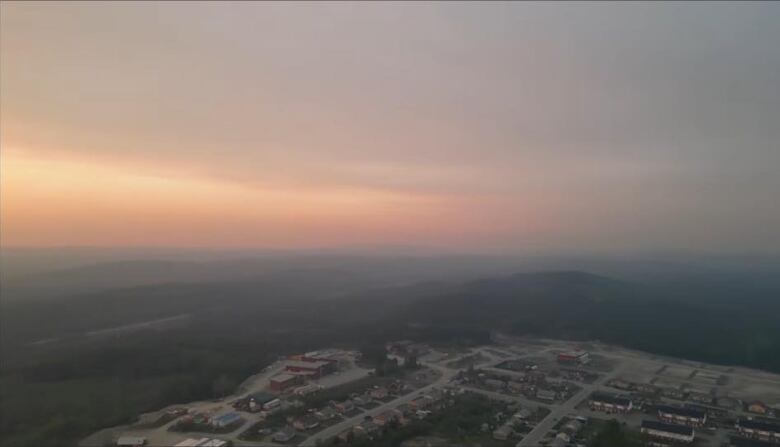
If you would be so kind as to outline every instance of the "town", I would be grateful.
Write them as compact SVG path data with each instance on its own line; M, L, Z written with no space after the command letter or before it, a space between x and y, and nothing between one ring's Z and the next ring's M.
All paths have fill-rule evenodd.
M238 394L223 399L167 408L155 413L143 415L135 424L99 432L82 441L81 445L210 447L243 446L401 445L405 447L463 445L500 446L588 446L603 431L613 427L637 445L668 446L688 445L695 446L780 447L780 375L742 368L718 366L656 356L598 343L579 343L540 339L514 338L496 335L493 345L475 347L437 346L406 340L387 343L383 365L370 365L359 351L328 348L282 358L245 382Z

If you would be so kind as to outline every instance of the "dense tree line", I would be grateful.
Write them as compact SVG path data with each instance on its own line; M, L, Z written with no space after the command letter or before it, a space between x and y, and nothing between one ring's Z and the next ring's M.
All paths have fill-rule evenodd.
M228 395L239 383L281 355L336 345L362 349L364 358L380 375L399 367L385 356L384 342L401 339L465 345L488 343L494 329L523 334L580 339L598 339L652 352L724 364L735 364L780 371L780 325L771 309L755 299L731 303L721 298L711 305L704 299L673 300L644 287L578 273L539 275L519 275L503 279L470 283L460 289L393 301L399 292L380 294L381 303L355 298L332 301L292 299L254 299L244 287L235 297L219 295L221 289L186 288L186 293L201 294L195 299L176 294L162 306L175 314L187 311L193 314L187 325L160 332L142 332L109 339L69 340L33 349L8 344L8 332L3 332L3 360L0 378L0 446L68 445L101 428L130 422L140 413L169 405ZM63 307L69 310L61 315L80 315L68 328L94 328L95 321L102 321L96 297L87 300L48 305L47 311L56 315ZM156 316L158 311L131 311L139 302L112 300L111 319L119 318L127 308L130 315ZM4 316L40 335L51 329L34 329L39 322L26 312L9 314L4 310ZM153 299L161 300L162 290Z

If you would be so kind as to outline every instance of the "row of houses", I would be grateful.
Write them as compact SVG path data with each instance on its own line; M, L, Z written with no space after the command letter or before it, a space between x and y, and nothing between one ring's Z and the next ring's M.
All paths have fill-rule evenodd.
M564 380L547 380L543 373L515 374L512 377L481 372L476 375L476 381L484 387L493 391L501 391L506 390L512 393L519 394L523 394L528 397L547 402L552 402L566 397L569 392L573 389L572 384ZM457 383L472 383L475 377L469 377L464 374L460 374L456 379Z
M339 412L332 406L327 406L295 419L287 426L283 427L272 434L271 438L274 442L281 443L287 443L297 436L297 431L307 431L315 429L323 424L323 423L340 417Z
M602 411L610 414L615 413L621 414L630 412L633 408L633 402L630 398L602 393L594 393L589 400L590 409L594 411Z
M599 377L599 375L591 372L580 369L565 368L561 368L559 371L562 377L566 379L589 383L592 382Z
M223 440L212 438L188 438L174 445L174 447L224 447L228 446L228 442Z
M648 395L660 395L671 399L680 400L684 400L688 395L688 393L676 387L660 386L647 383L638 383L619 378L610 380L607 384L611 387L626 391L635 391L638 393ZM706 398L702 398L698 401L711 402L712 400L712 396L707 396Z
M370 437L385 427L392 423L396 423L402 426L409 423L413 414L408 412L406 413L399 408L388 410L369 418L349 429L345 430L337 436L342 441L347 441L352 438Z
M758 420L741 418L736 421L736 428L740 435L748 438L761 440L762 441L768 441L776 443L780 443L780 425L776 422L764 420Z
M365 407L373 404L375 400L381 400L390 396L391 390L386 387L375 387L365 391L363 394L358 394L354 395L350 398L340 402L333 403L332 406L338 413L348 413L352 411L357 407ZM394 392L401 392L404 387L400 384L398 388L394 388Z
M608 381L608 385L614 388L626 391L635 391L642 394L653 395L660 395L667 398L678 400L688 400L706 405L713 405L727 409L737 409L742 407L743 403L738 399L727 396L716 396L712 390L706 390L697 388L693 388L668 386L661 386L645 383L638 383L619 378ZM772 409L767 405L760 401L751 401L744 404L744 409L749 412L761 415L768 415L772 413Z
M678 407L666 405L658 405L657 410L659 419L666 423L694 427L699 427L704 426L707 420L707 413L698 409L686 407Z
M660 419L665 422L681 425L702 426L706 423L708 417L724 417L728 416L728 411L722 408L697 404L686 404L681 407L666 405L661 405L656 407ZM601 411L611 414L615 413L620 414L629 412L637 408L637 403L629 396L618 396L605 393L594 393L589 400L589 404L592 411ZM642 405L641 398L638 406Z
M667 423L663 422L648 420L642 420L640 431L655 439L668 442L679 443L692 443L695 438L695 432L693 427Z
M405 425L415 418L423 418L438 408L442 403L446 395L445 391L438 389L432 389L427 393L416 397L408 403L401 404L394 409L391 409L375 415L352 427L341 432L337 437L341 442L349 442L354 438L371 438L377 434L380 430L392 422L398 423L400 425Z
M729 441L729 446L732 447L777 447L777 444L772 442L740 437L736 436L732 436Z
M372 418L369 418L358 424L338 434L337 437L341 442L349 442L353 438L357 438L372 437L378 433L381 429L393 421L395 421L401 425L406 425L409 421L399 410L389 410Z

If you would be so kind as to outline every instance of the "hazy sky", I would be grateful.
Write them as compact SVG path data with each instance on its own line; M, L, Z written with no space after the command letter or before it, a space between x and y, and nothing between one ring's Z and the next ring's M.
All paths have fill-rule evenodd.
M494 250L587 250L778 251L780 240L780 3L363 3L22 3L2 2L0 34L2 170L1 233L3 246L26 245L314 247L361 244L397 244Z

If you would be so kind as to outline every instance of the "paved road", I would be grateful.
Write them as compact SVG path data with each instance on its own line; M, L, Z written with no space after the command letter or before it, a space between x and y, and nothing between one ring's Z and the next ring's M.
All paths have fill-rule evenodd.
M471 392L477 393L496 400L503 400L503 401L519 403L527 407L532 407L553 408L553 405L547 404L529 399L522 396L512 395L494 392L474 387L462 386L459 388L461 388Z
M601 389L602 384L616 376L622 371L622 367L617 367L610 373L603 376L592 384L580 384L581 390L561 405L549 407L553 410L529 432L517 445L520 446L538 446L547 433L552 429L561 418L566 416L573 412L577 405L593 391Z
M422 393L429 391L433 388L445 385L457 372L434 364L424 364L441 373L441 375L435 382L413 391L392 401L388 402L331 426L311 436L298 445L302 447L314 446L319 438L324 441L337 435L343 431L358 424L363 421L365 416L374 416L403 404L411 401Z
M436 363L422 363L423 365L436 370L441 373L441 377L431 384L417 390L392 401L331 426L311 436L298 445L302 447L314 446L318 439L326 440L337 435L343 431L362 422L365 416L374 416L404 403L408 403L420 394L447 383L453 377L457 374L458 369L451 369ZM547 407L547 405L541 403L512 396L508 396L483 390L473 389L472 391L480 392L495 398L505 400L510 399L513 401L535 406L540 407ZM494 355L479 348L465 355L470 355L481 352L495 361L504 359L499 359ZM526 354L520 356L514 355L513 358L520 358L533 354Z

